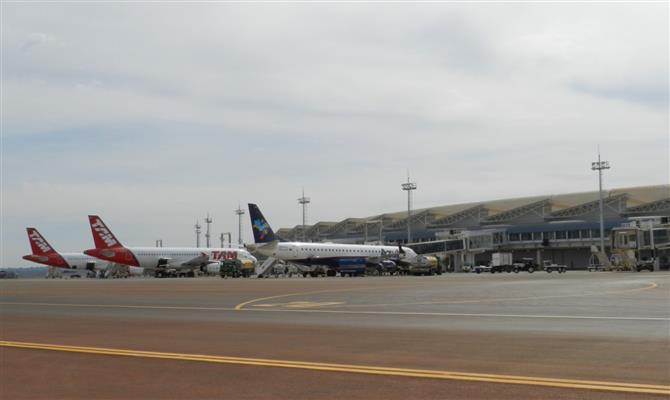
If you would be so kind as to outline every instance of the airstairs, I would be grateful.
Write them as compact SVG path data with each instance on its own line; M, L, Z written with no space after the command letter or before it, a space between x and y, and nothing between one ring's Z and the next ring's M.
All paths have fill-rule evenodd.
M611 262L605 253L599 250L597 246L591 246L591 256L588 269L589 271L602 270L611 270L612 266Z
M278 260L273 257L269 257L259 265L256 265L255 269L255 273L260 279L260 277L264 277L270 274L272 267L276 264Z

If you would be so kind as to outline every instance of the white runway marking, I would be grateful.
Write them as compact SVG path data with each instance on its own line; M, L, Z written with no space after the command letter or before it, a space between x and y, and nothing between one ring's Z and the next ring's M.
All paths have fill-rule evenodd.
M345 310L288 309L278 309L252 308L238 309L231 307L207 307L173 306L131 305L91 304L49 303L9 302L0 302L0 305L6 306L17 305L43 307L101 308L137 309L158 310L173 310L239 312L267 312L290 313L321 313L350 315L409 316L456 317L493 318L545 319L603 320L624 321L647 321L670 322L670 317L643 317L600 316L578 315L550 315L528 314L503 314L481 313L463 313L429 312L383 311Z

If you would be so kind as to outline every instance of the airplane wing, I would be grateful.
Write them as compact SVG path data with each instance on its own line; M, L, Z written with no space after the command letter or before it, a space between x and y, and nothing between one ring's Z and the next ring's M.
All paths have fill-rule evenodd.
M172 258L166 257L160 257L158 261L158 266L161 267L167 267L171 266L171 264Z
M382 250L381 254L378 258L374 260L376 262L388 260L395 262L398 265L408 265L412 264L413 260L409 259L406 252L399 243L397 251Z
M395 253L395 252L382 249L380 255L371 257L371 259L382 261L385 260L391 260L395 261L400 258L399 257L399 253Z
M198 256L191 259L187 261L182 263L181 266L192 266L190 267L205 265L210 263L209 256L209 255L203 252L201 252Z

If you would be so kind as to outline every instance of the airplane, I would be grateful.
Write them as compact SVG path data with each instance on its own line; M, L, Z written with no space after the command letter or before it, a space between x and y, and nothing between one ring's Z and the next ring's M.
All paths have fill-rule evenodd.
M366 245L326 243L298 242L284 242L274 232L257 205L252 203L248 204L255 244L249 247L265 256L288 262L309 266L320 265L329 267L327 276L334 276L339 272L342 277L346 274L353 275L362 275L369 266L374 270L382 261L391 260L399 264L411 264L417 259L417 255L411 248L402 246Z
M31 246L32 254L23 256L22 258L29 261L49 266L52 269L58 268L61 272L65 272L68 276L81 278L101 271L105 271L109 267L108 263L103 263L99 260L93 257L80 253L59 253L49 244L36 228L29 227L26 228L29 240Z
M164 277L178 275L195 276L195 270L199 269L203 271L208 270L208 266L226 259L238 259L245 263L255 265L257 260L246 249L230 248L198 248L176 247L124 247L98 215L89 215L89 221L95 245L94 249L85 250L84 254L103 260L141 268L154 273L155 277Z

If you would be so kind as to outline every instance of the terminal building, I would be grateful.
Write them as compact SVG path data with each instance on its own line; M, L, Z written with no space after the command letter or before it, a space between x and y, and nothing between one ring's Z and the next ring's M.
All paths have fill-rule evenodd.
M543 259L566 265L572 269L585 269L592 260L594 246L600 246L600 212L598 191L507 199L440 206L412 211L410 219L412 243L407 244L419 253L441 255L446 265L452 270L459 270L462 266L489 262L493 252L512 252L515 259L533 257L539 264ZM608 255L612 253L612 232L623 227L651 223L655 226L646 236L642 235L634 244L644 250L651 243L653 255L662 270L670 267L670 224L670 185L658 185L615 189L603 192L605 240L605 248ZM351 217L338 222L318 222L312 225L299 225L289 229L283 228L276 232L283 240L346 243L407 243L408 212L401 211L359 218Z

